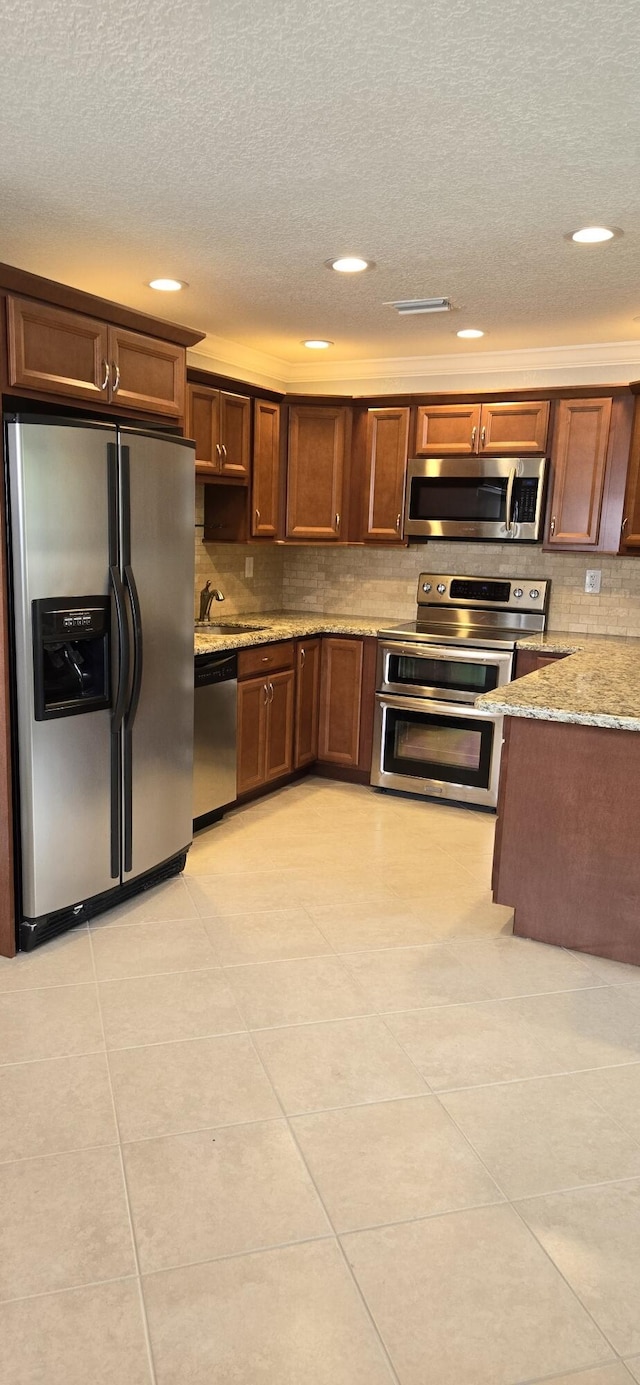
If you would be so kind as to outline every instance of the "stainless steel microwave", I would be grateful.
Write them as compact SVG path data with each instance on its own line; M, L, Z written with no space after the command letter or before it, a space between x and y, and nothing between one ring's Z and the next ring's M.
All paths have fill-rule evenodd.
M547 458L462 457L458 458L412 458L408 464L404 533L408 538L532 542L542 538Z

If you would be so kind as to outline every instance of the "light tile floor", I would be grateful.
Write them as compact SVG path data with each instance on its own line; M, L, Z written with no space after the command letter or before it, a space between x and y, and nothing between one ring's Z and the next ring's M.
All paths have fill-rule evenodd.
M185 876L0 969L0 1381L21 1385L321 1385L623 1385L640 1380L640 970L514 939L510 911L493 905L488 891L494 820L486 814L397 797L311 778L241 810L196 838Z

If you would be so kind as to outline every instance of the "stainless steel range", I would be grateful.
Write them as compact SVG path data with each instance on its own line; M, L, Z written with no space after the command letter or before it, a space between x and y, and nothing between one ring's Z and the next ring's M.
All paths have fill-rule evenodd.
M424 573L419 577L417 619L380 633L371 782L374 786L496 808L502 736L502 717L489 715L473 706L476 697L512 680L515 645L520 636L545 629L550 583L544 580L468 577Z

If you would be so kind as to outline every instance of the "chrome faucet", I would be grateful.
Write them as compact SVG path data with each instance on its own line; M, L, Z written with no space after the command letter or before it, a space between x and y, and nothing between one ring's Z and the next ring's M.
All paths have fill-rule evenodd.
M210 611L213 600L222 602L225 598L223 593L218 589L212 589L210 586L210 580L207 579L205 586L200 593L200 611L199 618L201 622L207 622L210 618Z

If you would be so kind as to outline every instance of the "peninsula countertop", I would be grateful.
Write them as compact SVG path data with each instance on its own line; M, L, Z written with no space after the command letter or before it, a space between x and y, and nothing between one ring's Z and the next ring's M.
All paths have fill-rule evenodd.
M543 653L568 655L537 671L479 697L475 704L479 709L511 716L640 732L640 639L636 637L591 635L579 633L549 631L544 634L520 638L517 648Z

